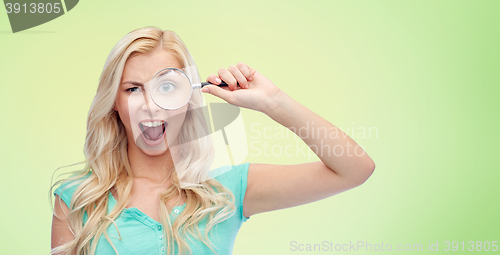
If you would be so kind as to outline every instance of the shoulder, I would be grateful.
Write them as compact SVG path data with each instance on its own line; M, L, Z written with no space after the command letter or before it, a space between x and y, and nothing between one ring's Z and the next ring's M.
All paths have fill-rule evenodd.
M237 165L229 165L225 166L215 169L210 172L210 177L218 181L225 187L231 190L231 191L235 197L235 205L237 206L241 220L244 222L250 218L243 216L243 202L245 198L245 194L247 189L248 171L250 163L244 163Z
M224 186L232 190L233 192L238 190L233 190L239 188L244 184L246 185L247 178L248 174L249 164L251 163L244 163L237 165L227 165L210 171L210 177L217 180Z
M73 175L70 177L62 181L58 188L54 191L53 195L58 195L68 207L69 209L70 205L70 202L73 195L80 185L84 180L90 177L91 173L90 172L83 177L77 178L78 175Z

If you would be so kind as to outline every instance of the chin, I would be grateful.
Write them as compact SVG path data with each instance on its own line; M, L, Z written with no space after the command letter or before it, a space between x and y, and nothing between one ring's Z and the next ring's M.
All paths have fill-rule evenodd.
M168 148L167 148L163 150L148 150L140 148L141 152L148 156L154 157L159 156L165 155L169 150Z

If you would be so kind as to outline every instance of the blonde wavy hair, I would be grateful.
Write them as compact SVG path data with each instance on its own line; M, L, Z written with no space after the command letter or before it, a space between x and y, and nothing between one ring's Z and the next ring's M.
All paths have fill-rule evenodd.
M75 176L56 182L50 189L51 194L55 186L64 182L72 183L66 187L78 185L71 199L67 220L75 238L71 241L52 249L51 254L80 254L91 255L95 253L98 240L103 236L118 253L105 231L115 220L128 203L133 179L127 153L128 142L124 125L113 108L125 64L128 59L137 54L144 54L160 48L173 54L184 67L195 66L194 61L181 39L172 31L164 31L155 27L146 27L130 32L119 41L110 52L101 75L98 88L88 114L86 140L84 150L86 160L84 169L75 172ZM208 237L211 228L233 215L235 210L233 193L214 179L209 179L198 184L194 184L181 188L176 171L170 173L171 181L169 188L160 194L160 214L166 240L167 254L173 254L176 243L179 254L192 253L186 241L187 233L201 241L216 253ZM214 158L214 150L210 137L206 132L206 123L202 111L192 110L202 107L203 101L201 92L196 90L188 103L187 114L179 135L181 151L188 152L182 155L182 162L176 164L176 170L194 176L198 175L201 169L208 169ZM172 223L168 213L174 208L166 203L172 196L186 197L186 208ZM107 215L108 196L112 189L117 193L118 199L114 208ZM203 237L197 224L205 218L208 220ZM198 71L188 74L193 79L199 79ZM88 218L84 225L83 218L86 211Z

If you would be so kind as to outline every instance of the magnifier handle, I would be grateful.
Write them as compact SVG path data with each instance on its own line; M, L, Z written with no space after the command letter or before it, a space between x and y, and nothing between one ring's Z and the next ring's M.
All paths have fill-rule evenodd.
M202 82L201 85L202 88L207 85L215 85L220 87L227 86L229 85L223 81L222 80L221 84L218 85L210 83L211 82Z

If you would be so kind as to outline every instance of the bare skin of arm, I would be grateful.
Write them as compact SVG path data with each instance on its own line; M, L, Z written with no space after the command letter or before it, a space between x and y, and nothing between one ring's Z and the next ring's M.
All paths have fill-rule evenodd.
M213 74L206 79L211 83L220 85L221 79L227 83L229 87L220 87L213 85L209 85L203 88L203 92L212 94L234 105L262 112L283 126L288 128L300 136L300 130L309 129L306 133L311 134L312 128L327 130L326 134L322 131L323 136L300 137L314 151L321 161L302 164L292 165L250 164L248 175L247 189L244 202L243 213L246 217L259 213L296 206L323 199L360 185L373 173L375 166L374 162L356 142L335 126L299 103L277 87L268 79L244 63L239 63L235 66L231 66L227 69L220 68L217 75ZM322 145L330 149L331 153L321 152Z
M62 201L58 195L56 195L54 208L55 212L59 217L59 218L53 215L52 225L51 238L51 247L52 249L58 246L66 243L74 239L74 236L68 224L66 216L68 215L69 209L67 205ZM77 255L74 252L73 255Z

